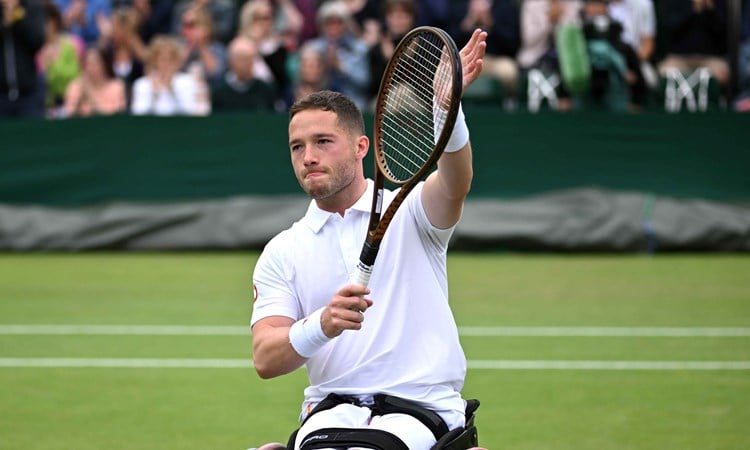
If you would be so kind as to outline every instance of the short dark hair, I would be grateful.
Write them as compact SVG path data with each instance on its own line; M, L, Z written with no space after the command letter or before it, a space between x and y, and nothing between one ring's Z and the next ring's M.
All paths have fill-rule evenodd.
M361 112L351 99L340 93L328 90L324 90L314 92L298 100L290 107L289 116L290 121L298 112L309 110L321 110L334 112L337 116L339 124L344 128L359 135L364 135L365 131L364 120Z
M113 54L102 48L98 46L92 46L87 49L86 52L91 52L97 54L101 61L103 68L104 72L108 79L116 78L113 65Z
M63 17L61 12L57 5L51 0L47 0L43 3L45 11L47 20L53 23L58 30L63 30L64 26Z

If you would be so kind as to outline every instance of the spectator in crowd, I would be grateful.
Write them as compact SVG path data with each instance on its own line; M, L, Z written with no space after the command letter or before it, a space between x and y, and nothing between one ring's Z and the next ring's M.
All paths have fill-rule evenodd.
M634 50L638 59L642 76L650 88L656 88L658 84L658 77L652 63L655 48L656 36L656 17L654 5L652 0L610 0L608 7L608 13L611 18L621 23L623 28L622 41Z
M172 30L174 0L111 0L111 4L113 13L119 9L132 9L137 13L139 26L139 34L144 42L149 42L153 36L161 34L169 34Z
M634 49L622 40L623 26L609 15L607 0L586 0L582 16L583 20L584 34L588 44L588 55L591 69L590 86L588 96L594 103L611 110L624 111L630 106L631 110L636 110L641 107L645 99L645 83L640 72L640 61Z
M382 19L382 10L380 7L381 1L375 0L342 0L349 10L349 15L352 19L351 23L353 32L369 47L376 44L380 38L380 31Z
M663 16L663 29L667 36L667 43L666 55L659 65L659 72L664 74L668 69L672 68L685 72L690 72L701 67L707 67L714 78L718 81L720 86L725 87L729 84L730 73L729 66L726 60L727 44L726 28L727 24L726 0L663 0L663 6L668 13Z
M750 112L750 0L744 0L742 9L741 30L741 36L739 52L738 69L738 81L740 93L739 98L734 106L736 110L742 112Z
M270 5L272 12L273 31L280 36L284 46L290 51L296 51L300 44L300 40L305 18L304 17L293 0L264 0Z
M132 8L138 13L139 19L139 34L143 42L149 42L153 36L163 34L168 34L171 30L173 18L173 0L124 0L131 3Z
M253 65L258 56L258 51L256 43L247 37L239 36L231 41L228 48L228 70L220 80L214 82L211 87L212 110L216 112L220 111L237 110L273 111L275 107L276 93L274 86L256 78L254 74Z
M85 42L86 46L95 45L100 37L101 32L110 26L109 22L111 14L111 9L110 0L53 0L61 11L63 18L64 29L81 38Z
M515 60L520 46L520 36L519 11L516 0L464 0L456 5L453 16L455 20L451 30L459 47L468 42L474 30L480 28L488 33L482 76L494 78L502 84L505 95L510 98L516 96L519 73L518 66Z
M336 0L325 3L319 8L317 20L319 28L322 32L322 36L308 41L311 46L324 54L327 71L328 88L346 95L361 109L366 110L369 98L367 94L370 80L369 69L367 61L368 46L354 34L352 21L348 6L341 1Z
M97 47L89 47L85 53L82 74L68 85L65 96L64 108L66 117L78 116L111 115L125 111L127 105L125 87L123 81L115 77L111 64L107 61L105 52Z
M520 18L521 30L521 45L516 59L522 70L539 69L545 72L559 73L559 61L555 45L555 32L560 25L569 24L581 25L580 15L583 4L581 0L524 0L521 5ZM572 101L562 85L558 87L559 109L566 110L572 108Z
M451 25L454 21L451 15L452 13L451 5L453 0L417 0L417 26L434 26L446 30L450 29Z
M182 13L182 20L181 35L187 49L186 57L181 70L192 73L199 73L209 84L221 78L225 72L227 67L226 49L223 43L214 39L212 18L205 9L196 6Z
M0 117L27 117L40 118L44 116L44 82L37 74L35 58L45 41L45 12L40 2L21 0L0 0Z
M309 45L304 45L298 51L298 65L297 74L294 85L294 99L296 101L314 92L325 90L328 86L328 82L326 76L327 72L323 53L317 49Z
M301 47L304 43L313 38L318 36L318 30L316 21L317 7L318 0L294 0L294 4L297 10L300 14L302 18L302 25L299 32L297 43L297 48Z
M146 65L146 73L134 83L130 110L133 115L158 115L162 116L177 115L204 115L210 112L210 102L207 109L205 103L210 99L202 97L200 80L192 74L185 73L180 71L184 56L183 46L177 38L168 36L155 36L149 44Z
M61 109L68 84L79 75L81 62L85 45L80 38L65 31L61 12L53 2L49 1L45 3L46 18L45 29L45 43L38 55L38 67L44 75L46 89L45 106L48 115L54 117L63 112Z
M384 6L384 29L379 42L371 46L368 52L370 79L369 87L367 92L370 99L375 99L379 90L381 78L394 51L399 41L415 26L417 10L413 0L386 0Z
M212 23L214 38L225 45L235 36L236 24L237 8L234 0L178 0L175 4L172 11L174 22L172 28L172 34L180 34L183 26L182 18L185 12L191 9L202 9L208 12Z
M292 95L291 88L291 82L288 74L287 67L289 52L284 39L284 34L275 28L275 13L270 0L250 0L241 9L239 30L238 34L255 42L259 52L256 70L258 77L274 84L277 90L277 96L288 104L291 104ZM291 12L291 16L302 18L291 11L296 11L294 5L289 5L281 10Z
M112 14L112 24L111 31L100 40L100 46L104 51L107 63L111 64L111 69L117 78L123 81L128 99L134 82L144 74L143 66L147 55L147 47L138 32L140 18L136 10L132 7L122 7L114 10Z
M520 14L521 32L521 45L517 57L518 62L521 68L526 69L537 67L551 61L556 68L556 57L554 45L554 34L557 27L562 24L572 24L581 25L580 16L583 3L579 0L526 0L522 2Z

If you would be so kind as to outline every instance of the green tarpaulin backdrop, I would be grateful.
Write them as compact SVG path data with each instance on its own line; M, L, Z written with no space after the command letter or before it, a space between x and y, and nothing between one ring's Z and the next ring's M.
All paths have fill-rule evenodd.
M635 115L590 112L567 114L489 113L467 110L474 149L475 179L462 223L457 230L455 244L478 248L506 248L558 250L749 250L750 242L750 115L724 113L671 115L657 112ZM50 121L0 121L0 249L33 250L219 248L258 247L304 213L306 203L290 167L286 138L286 115L235 114L197 118L115 117Z

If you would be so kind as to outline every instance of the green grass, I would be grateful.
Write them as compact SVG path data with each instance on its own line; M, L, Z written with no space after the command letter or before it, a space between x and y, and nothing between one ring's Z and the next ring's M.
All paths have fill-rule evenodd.
M0 449L242 449L270 441L284 441L295 426L306 378L303 370L272 380L260 380L252 369L120 368L66 368L0 367ZM477 417L481 444L491 449L538 450L734 450L750 448L750 370L525 370L469 369L463 395L483 401ZM460 326L717 327L750 328L750 258L742 255L571 256L452 253L449 259L452 304ZM251 274L257 253L193 254L96 253L92 254L0 254L0 324L185 325L247 326L251 310ZM604 361L750 361L750 337L645 337L463 336L468 360ZM242 336L18 335L0 333L0 358L154 358L251 360L250 332Z

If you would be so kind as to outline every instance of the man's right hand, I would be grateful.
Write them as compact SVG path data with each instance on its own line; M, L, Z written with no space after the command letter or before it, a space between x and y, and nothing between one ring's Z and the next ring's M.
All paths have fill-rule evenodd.
M321 316L321 326L325 335L331 338L338 336L345 330L360 330L364 319L364 312L373 304L372 300L363 297L371 292L367 287L352 284L346 286L337 292L326 307Z

